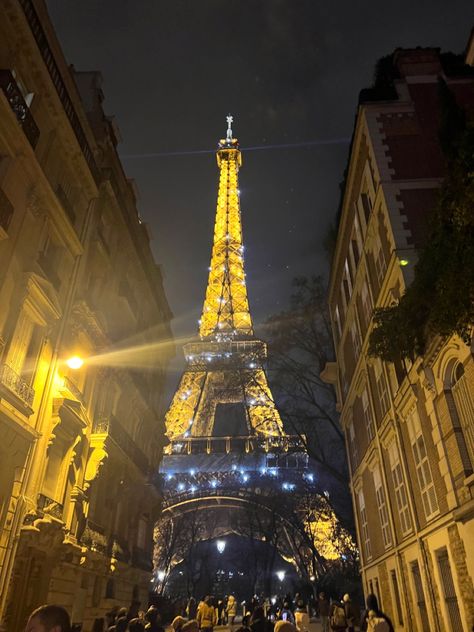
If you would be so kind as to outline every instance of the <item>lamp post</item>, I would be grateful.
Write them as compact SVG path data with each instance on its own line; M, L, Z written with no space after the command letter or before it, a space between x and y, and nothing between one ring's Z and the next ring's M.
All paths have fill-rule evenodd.
M226 541L224 540L217 540L216 542L216 546L219 553L220 554L222 554L224 551L226 547Z

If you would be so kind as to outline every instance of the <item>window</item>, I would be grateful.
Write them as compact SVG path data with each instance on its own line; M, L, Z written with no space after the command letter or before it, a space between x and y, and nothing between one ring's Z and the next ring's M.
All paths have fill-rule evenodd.
M413 413L408 420L408 427L412 449L422 500L425 515L427 519L433 516L438 510L438 503L425 443L421 428L420 421L417 414Z
M355 434L354 425L352 420L348 426L349 444L352 465L354 470L358 464L358 452Z
M436 552L436 556L438 565L445 603L450 624L449 629L453 632L463 632L464 628L462 622L456 593L450 564L447 549L443 548Z
M414 587L415 589L416 601L418 609L418 615L421 622L421 630L426 631L431 629L428 617L426 602L423 587L423 582L421 576L419 565L417 559L411 563L411 568Z
M359 502L360 524L361 536L365 554L367 560L371 560L371 546L369 534L367 517L365 503L364 495L362 490L359 490L358 495Z
M389 447L388 452L393 486L401 529L403 534L410 532L412 528L412 524L405 483L403 474L400 462L398 449L395 439Z
M363 414L367 432L369 442L372 441L375 436L375 426L373 417L369 401L367 386L362 393L362 402Z
M392 539L387 508L385 494L383 487L379 468L376 467L373 474L376 497L382 533L385 548L389 547L392 543Z
M357 212L357 208L355 208L354 219L354 228L353 235L355 239L359 255L363 249L363 241L361 227L359 217Z
M458 362L453 368L451 380L451 391L459 421L461 425L465 441L471 464L474 464L474 427L472 422L474 419L474 403L473 386L468 384L467 377L462 363Z
M342 331L341 320L339 311L339 307L336 305L334 316L334 320L336 325L336 331L338 335L338 339L340 339L342 335Z
M138 522L137 535L137 547L143 550L146 550L147 546L148 521L146 515L141 515Z
M360 207L363 213L363 215L366 225L368 225L370 216L372 209L372 204L371 199L367 192L362 192L359 199L360 201Z
M377 280L380 288L385 276L387 265L382 245L379 243L379 249L375 256L375 265Z
M11 369L18 375L22 373L27 354L33 334L34 322L24 310L22 310L17 321L6 362Z
M358 359L360 355L361 348L361 344L360 335L357 327L357 323L353 320L350 330L354 356L355 363L357 363Z
M394 598L398 623L401 627L404 625L400 594L398 583L397 574L395 570L391 570L390 573L391 580Z
M115 597L115 584L114 579L110 578L107 581L106 585L105 596L106 599L114 599Z
M368 326L372 317L373 310L373 306L371 297L368 288L366 279L362 287L361 294L361 299L364 321L366 326Z
M383 418L385 414L389 408L389 398L387 386L382 364L379 360L375 366L375 375L377 391L380 407L381 417Z

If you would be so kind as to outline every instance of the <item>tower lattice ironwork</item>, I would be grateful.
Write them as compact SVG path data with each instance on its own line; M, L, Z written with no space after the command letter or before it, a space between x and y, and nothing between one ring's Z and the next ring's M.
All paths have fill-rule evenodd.
M187 438L210 437L215 433L216 412L220 418L230 411L234 418L241 416L239 427L244 434L259 437L279 437L283 435L283 426L269 387L264 367L267 351L265 343L255 337L248 302L244 266L244 257L238 176L242 160L237 139L233 138L231 127L232 117L228 116L227 137L219 142L217 161L220 174L212 253L206 294L199 326L200 340L185 345L186 368L165 419L167 435L172 444ZM239 414L236 404L243 405Z

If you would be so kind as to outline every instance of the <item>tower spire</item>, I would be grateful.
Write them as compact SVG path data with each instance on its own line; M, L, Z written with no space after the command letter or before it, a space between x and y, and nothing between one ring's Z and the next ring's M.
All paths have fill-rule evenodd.
M232 115L229 114L226 118L228 125L227 131L227 135L226 139L229 144L232 140L232 136L233 137L231 125L233 121L233 119Z
M238 140L233 137L231 125L234 118L229 114L227 118L228 125L226 138L220 140L217 158L220 174L213 244L206 295L201 316L199 333L202 339L214 338L220 340L253 336L253 329L248 302L244 268L244 250L242 234L238 172L242 163L241 154L238 148Z

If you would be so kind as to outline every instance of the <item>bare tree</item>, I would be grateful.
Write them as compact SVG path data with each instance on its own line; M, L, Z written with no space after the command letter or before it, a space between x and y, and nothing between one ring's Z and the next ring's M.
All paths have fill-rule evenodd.
M266 324L266 337L269 342L269 375L273 391L282 414L287 432L298 434L318 472L318 491L322 494L328 489L335 512L346 527L353 531L352 508L348 486L348 472L343 432L339 422L334 391L333 387L322 380L320 376L328 361L332 361L334 356L325 285L321 277L295 279L293 283L295 290L288 309L270 318Z

